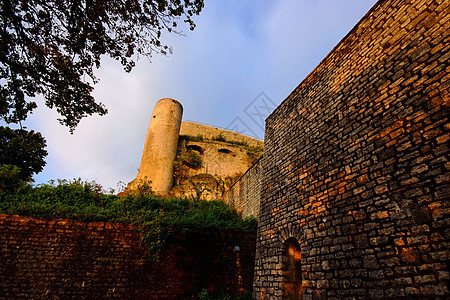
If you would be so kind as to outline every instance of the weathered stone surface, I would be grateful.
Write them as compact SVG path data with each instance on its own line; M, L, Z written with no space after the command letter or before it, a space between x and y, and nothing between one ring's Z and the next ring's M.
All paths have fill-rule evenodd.
M264 143L257 139L253 138L231 131L225 129L192 122L184 121L186 122L182 122L180 130L180 135L184 135L195 136L202 135L204 139L213 139L220 135L227 141L233 141L238 142L245 143L252 147L263 147Z
M243 217L247 217L252 216L258 219L259 213L259 209L261 197L261 190L262 168L261 162L263 158L260 158L251 168L247 170L243 176L227 191L225 193L223 197L223 201L231 206L236 207L238 211L242 213Z
M172 187L173 183L173 174L174 162L177 154L179 134L183 110L182 106L178 101L169 98L165 98L158 101L152 114L144 145L144 147L138 174L133 182L129 184L129 189L133 189L139 184L141 180L150 180L153 191L163 195L167 195Z
M302 299L376 299L397 298L448 299L449 238L450 202L448 198L449 148L447 144L449 134L449 23L450 10L449 1L401 0L383 0L378 2L336 47L266 120L265 149L261 163L262 169L261 200L254 283L254 298L259 299L277 299L286 294L284 279L283 250L287 239L295 238L301 247Z
M188 135L180 135L177 160L182 156L190 152L196 153L201 162L201 166L194 168L185 168L182 175L176 173L176 180L175 184L171 190L169 196L209 200L214 200L223 199L225 193L255 162L262 155L263 147L263 142L240 134L204 125L189 122L189 131L183 131L183 121L181 133L191 133ZM254 204L255 208L259 206L259 199ZM236 206L239 211L245 207Z
M99 222L85 223L63 219L40 219L0 214L0 299L193 299L204 287L216 294L226 293L237 295L242 288L249 288L252 283L255 243L255 234L223 232L196 232L176 235L169 242L169 246L162 253L160 263L148 260L148 250L140 245L140 234L130 225ZM239 246L239 252L235 252L235 246Z
M164 98L157 102L153 112L145 141L143 153L138 174L135 179L128 184L125 193L134 190L141 184L149 181L153 192L165 196L191 198L207 200L215 200L222 199L224 193L241 175L245 173L262 154L264 142L250 137L223 129L191 122L181 122L183 108L178 101L168 98ZM180 157L188 152L196 152L201 163L197 168L187 167L183 169L183 174L176 174L176 167Z

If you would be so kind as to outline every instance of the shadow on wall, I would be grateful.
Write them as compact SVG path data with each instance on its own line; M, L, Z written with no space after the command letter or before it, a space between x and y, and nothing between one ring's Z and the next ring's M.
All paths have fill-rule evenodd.
M159 262L148 260L148 249L141 246L139 233L130 225L99 222L85 223L63 219L38 219L0 214L0 281L1 299L44 298L98 299L103 298L136 299L194 299L206 287L212 295L217 296L221 294L240 295L243 289L251 288L253 272L255 247L255 235L246 233L217 232L206 232L202 231L174 234L162 254Z

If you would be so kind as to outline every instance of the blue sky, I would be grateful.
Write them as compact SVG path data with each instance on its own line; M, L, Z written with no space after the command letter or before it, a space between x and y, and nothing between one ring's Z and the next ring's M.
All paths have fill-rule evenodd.
M161 98L169 97L179 100L184 108L183 119L225 128L237 118L251 130L246 132L263 139L263 130L246 112L264 99L276 105L282 102L289 94L354 26L376 2L375 0L272 0L217 0L211 1L205 0L205 7L201 15L195 18L197 26L193 32L185 29L185 36L167 35L162 40L172 46L174 53L168 57L155 55L151 59L151 63L145 58L141 59L131 73L125 73L119 63L105 58L100 69L96 73L101 82L95 86L94 97L108 107L110 113L104 117L94 116L83 119L73 135L69 134L68 129L59 125L57 113L41 105L25 123L28 128L42 132L47 141L47 164L43 172L35 176L35 183L45 183L52 179L73 179L94 180L108 188L116 188L119 181L127 183L135 177L140 161L147 128L154 105Z

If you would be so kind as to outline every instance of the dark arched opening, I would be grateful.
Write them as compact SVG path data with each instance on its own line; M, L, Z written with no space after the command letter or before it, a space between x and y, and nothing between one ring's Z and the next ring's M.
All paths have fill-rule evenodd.
M223 149L218 149L218 152L228 154L233 154L233 152L232 151L228 149L222 148Z
M283 255L283 299L290 300L298 300L302 298L302 281L301 258L301 251L300 246L298 242L295 238L288 238L284 244Z
M185 147L187 148L185 149L190 150L196 151L201 155L203 155L204 151L205 150L201 147L197 145L189 145Z

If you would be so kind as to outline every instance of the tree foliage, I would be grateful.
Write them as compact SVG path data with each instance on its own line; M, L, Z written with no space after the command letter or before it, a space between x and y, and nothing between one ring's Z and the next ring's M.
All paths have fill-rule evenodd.
M175 32L180 19L189 24L191 31L195 26L192 17L200 13L203 7L203 0L1 0L0 6L0 116L8 123L20 123L38 105L28 98L42 93L49 108L56 108L62 118L58 120L72 131L83 117L96 113L102 115L107 113L106 107L101 103L97 103L91 95L93 87L97 80L93 73L94 69L99 67L103 54L120 61L127 73L131 70L140 56L150 57L154 52L164 54L171 53L171 48L161 43L161 36L164 31Z
M22 189L27 186L27 182L21 178L21 169L14 165L0 165L0 196L3 192L12 193L17 193Z
M47 156L47 152L44 148L46 147L46 142L39 132L29 131L21 129L16 129L16 130L6 127L0 126L0 165L9 165L18 167L20 171L14 169L20 179L26 181L30 181L33 174L41 172L46 163L44 158Z

